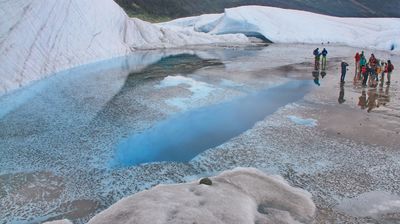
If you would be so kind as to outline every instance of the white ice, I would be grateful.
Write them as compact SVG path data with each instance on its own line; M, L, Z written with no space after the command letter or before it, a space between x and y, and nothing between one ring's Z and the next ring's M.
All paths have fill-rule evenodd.
M371 191L373 192L368 192L361 194L354 198L345 199L336 207L340 210L348 214L359 217L377 217L380 215L391 213L400 213L400 197L396 195L391 194L387 192L379 191Z
M135 18L131 19L126 14L113 0L61 0L57 1L47 0L15 0L0 1L0 14L2 18L0 24L0 94L15 89L32 81L40 79L57 71L86 63L128 54L136 49L163 48L189 45L234 42L249 42L245 35L213 35L186 30L176 31L166 28L159 27L152 24Z
M226 171L219 175L211 178L213 185L200 185L197 181L192 183L169 185L160 185L146 191L141 192L123 199L97 215L89 221L90 224L113 223L131 223L144 224L151 223L155 224L160 223L229 223L233 224L260 223L311 223L316 209L309 193L301 189L292 187L279 176L270 176L252 168L237 168L232 171Z
M178 75L179 76L168 76L161 81L160 84L156 85L155 88L181 87L186 89L191 92L191 96L182 97L178 97L172 98L167 100L167 103L172 106L178 107L178 108L183 110L187 109L188 105L198 101L204 99L210 95L215 89L213 86L205 82L198 81L192 78L182 76Z
M399 53L400 39L400 18L345 18L329 16L302 11L260 6L244 6L235 8L225 9L224 14L219 14L204 15L197 17L182 18L169 22L160 24L161 27L185 27L190 28L196 31L214 34L227 34L242 33L248 35L262 36L275 43L308 43L312 44L329 43L342 44L351 46L384 50L393 50Z
M309 118L307 119L302 118L292 115L288 115L290 116L287 116L292 122L298 125L308 126L309 127L313 127L317 126L317 120Z
M43 224L74 224L72 222L66 219L64 219L62 220L52 221L46 222Z

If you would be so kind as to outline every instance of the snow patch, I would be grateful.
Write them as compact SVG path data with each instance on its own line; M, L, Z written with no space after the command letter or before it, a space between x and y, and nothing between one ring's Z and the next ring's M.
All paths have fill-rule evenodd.
M344 212L353 216L360 217L378 217L378 216L390 213L400 213L400 197L396 195L393 195L387 192L379 191L372 191L361 194L354 198L345 199L336 207L340 210Z
M184 184L166 185L161 185L125 198L113 205L90 220L88 224L115 223L130 223L133 219L137 223L229 223L310 223L314 220L315 206L311 198L311 194L301 189L292 187L279 176L269 176L256 169L250 168L237 168L232 171L227 171L215 177L210 178L213 182L211 186L198 184L198 181Z
M290 116L287 116L292 122L298 125L308 126L309 127L313 127L317 126L317 120L309 118L308 119L304 119L293 115L288 115Z
M181 76L168 76L162 80L160 84L156 85L155 88L181 87L185 88L191 92L191 96L185 97L178 97L166 100L167 104L171 105L183 110L188 108L188 106L194 102L204 99L210 95L215 89L212 85L204 82L198 81L192 78Z
M54 221L46 222L43 224L74 224L72 222L66 219L62 220L60 220Z

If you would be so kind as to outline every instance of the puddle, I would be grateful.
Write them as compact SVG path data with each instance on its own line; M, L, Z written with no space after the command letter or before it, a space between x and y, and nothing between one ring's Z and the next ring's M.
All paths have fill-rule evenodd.
M291 81L285 84L263 90L245 97L228 102L210 106L180 114L159 123L152 128L140 134L136 134L129 138L122 141L118 146L115 157L111 163L112 167L137 165L143 163L167 161L188 162L197 155L206 150L217 146L240 134L249 129L257 122L263 119L268 115L273 113L281 107L293 102L300 100L310 89L310 85L305 81Z

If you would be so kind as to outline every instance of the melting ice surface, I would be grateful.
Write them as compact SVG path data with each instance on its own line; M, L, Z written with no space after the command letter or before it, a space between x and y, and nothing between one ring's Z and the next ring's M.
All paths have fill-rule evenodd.
M283 106L301 99L309 91L309 82L303 81L292 81L275 87L268 88L263 90L232 101L197 109L176 115L159 123L152 128L140 134L136 134L129 138L124 140L119 144L112 166L124 166L137 165L143 163L165 161L187 162L203 151L221 144L249 129L256 123Z
M313 127L317 126L317 120L309 118L308 119L304 119L296 116L290 115L291 116L287 116L292 122L298 125L308 126L309 127Z
M0 220L6 223L35 223L64 216L78 223L85 223L94 210L98 211L124 197L158 183L177 182L172 171L177 167L170 163L156 164L153 174L148 175L146 167L131 167L134 171L127 169L106 170L112 160L114 166L125 166L154 161L187 161L209 148L223 143L245 131L281 106L301 98L310 86L300 81L260 91L262 87L289 79L276 68L283 63L299 63L302 57L292 57L283 62L277 55L282 55L281 50L303 55L309 52L309 47L299 48L270 47L228 48L181 50L138 51L128 56L81 66L64 71L0 98ZM184 113L176 114L176 108L167 103L177 98L191 106ZM198 167L193 170L179 167L178 176L198 175ZM264 61L272 61L278 58L280 64L270 63L271 71ZM86 210L79 207L81 202L90 207ZM163 82L166 88L154 88ZM192 100L205 97L207 102ZM201 109L189 109L205 106ZM235 98L249 94L243 98Z

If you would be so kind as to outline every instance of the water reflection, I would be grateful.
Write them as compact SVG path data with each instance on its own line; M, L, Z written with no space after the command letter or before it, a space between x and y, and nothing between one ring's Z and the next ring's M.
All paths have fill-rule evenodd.
M326 75L327 74L325 70L322 70L324 71L320 71L322 72L320 73L322 78L323 79Z
M312 73L313 78L314 78L313 80L316 85L318 86L322 85L320 83L320 75L322 79L327 75L326 71L324 70L320 71L318 70L314 70Z
M365 103L367 102L366 95L366 91L363 89L360 97L359 98L358 107L359 105L361 109L365 109L367 104Z
M385 89L384 87L383 80L382 82L378 88L378 100L379 104L384 106L388 103L390 102L390 97L389 93L390 85L386 85Z
M379 107L379 104L377 104L377 96L376 89L369 89L367 95L368 93L368 97L367 102L366 101L368 107L367 112L371 112L371 110L377 107Z
M384 86L384 82L382 80L377 87L370 88L366 91L365 87L362 90L361 95L359 98L358 106L362 109L363 109L367 108L367 112L371 112L373 109L378 108L381 106L386 106L390 101L390 85L388 85Z
M196 55L186 54L180 54L163 58L157 62L148 66L139 72L134 72L129 74L124 84L117 94L112 97L104 106L101 111L99 111L93 122L97 120L102 122L106 120L111 121L117 119L121 119L121 115L133 116L137 110L143 110L141 107L139 102L137 102L138 98L135 88L139 85L143 85L147 82L154 79L161 79L167 76L178 74L183 76L194 73L195 71L205 67L214 66L221 66L225 65L221 61L214 59L202 59Z
M313 80L316 85L320 86L319 75L320 75L319 71L314 71L313 70L312 75L314 78Z
M341 83L340 86L339 98L338 99L339 104L341 104L345 102L346 100L344 98L345 93L344 90L344 83Z

